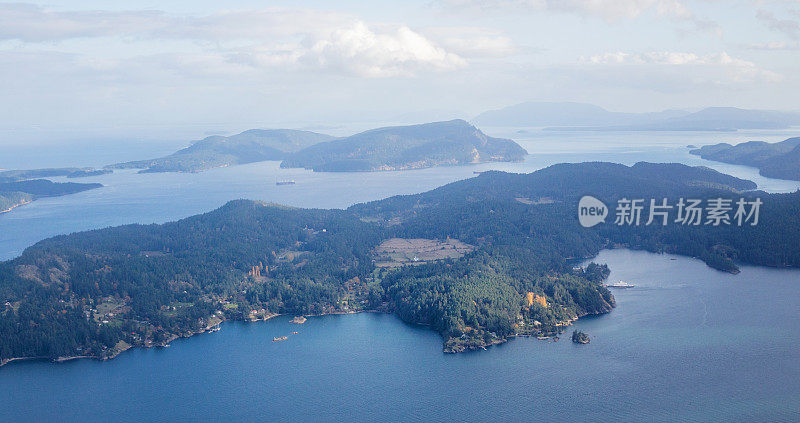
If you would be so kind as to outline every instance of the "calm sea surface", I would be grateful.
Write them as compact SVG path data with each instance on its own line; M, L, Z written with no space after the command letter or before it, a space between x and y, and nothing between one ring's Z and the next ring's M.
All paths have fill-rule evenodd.
M615 291L618 307L608 315L580 320L575 326L593 336L591 344L579 347L565 338L558 342L518 339L486 351L455 355L442 354L440 336L426 328L410 326L389 315L366 314L312 318L304 325L289 324L287 316L260 323L225 323L220 332L174 341L169 349L133 349L108 362L81 360L64 363L22 362L0 368L0 421L417 421L800 421L800 271L744 266L739 276L718 272L693 259L623 250L603 251L595 261L609 263L612 280L626 280L637 288ZM238 197L309 207L339 207L392 195L421 192L490 169L527 173L554 163L599 160L631 164L642 160L706 165L757 182L762 190L786 193L800 188L800 183L759 177L754 169L707 162L689 154L685 146L758 139L777 142L798 132L682 133L554 133L488 128L487 134L516 138L531 154L525 162L366 174L321 173L279 168L275 161L192 174L137 174L127 171L85 180L102 182L106 187L64 197L40 200L0 216L0 259L13 258L34 242L57 234L126 223L163 222L210 210ZM87 147L81 152L19 147L0 157L0 169L71 165L100 166L115 161L150 157L153 146L129 145L119 150ZM275 186L276 179L296 179L295 186ZM287 335L288 341L273 343L272 337ZM157 156L177 146L162 146Z

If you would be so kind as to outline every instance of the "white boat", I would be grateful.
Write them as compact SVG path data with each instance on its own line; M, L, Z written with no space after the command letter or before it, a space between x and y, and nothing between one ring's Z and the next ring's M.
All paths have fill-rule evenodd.
M618 281L617 283L607 284L606 286L610 288L632 288L635 286L633 285L623 281Z

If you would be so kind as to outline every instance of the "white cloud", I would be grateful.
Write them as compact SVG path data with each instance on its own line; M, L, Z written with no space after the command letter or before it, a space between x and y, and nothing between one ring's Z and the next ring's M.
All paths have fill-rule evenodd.
M755 50L780 51L787 51L800 50L800 42L772 41L774 42L760 43L751 43L746 46L748 49Z
M32 42L58 40L72 38L130 34L147 32L169 24L163 12L153 11L119 12L98 11L88 12L56 12L30 4L0 4L0 39L15 39Z
M596 17L611 22L637 18L650 11L658 16L680 22L686 22L701 30L713 32L720 36L721 31L719 25L714 21L697 17L679 0L439 0L449 11L456 10L477 10L483 12L500 10L534 12L549 11Z
M170 62L170 66L211 63L211 69L224 70L226 61L234 73L241 72L242 65L257 69L328 71L364 77L412 76L420 72L435 72L455 70L467 66L466 59L404 25L370 25L352 16L340 13L305 9L271 8L261 10L223 11L206 16L172 16L160 11L54 11L28 4L0 4L0 39L14 39L29 43L61 41L79 38L124 37L149 40L187 40L201 42L200 52L184 49L172 53L173 61L159 60L156 64ZM469 44L455 37L446 40L450 46ZM159 55L165 59L171 55L165 52Z
M255 67L268 66L289 66L296 69L315 69L328 70L365 77L380 77L411 76L422 71L446 71L462 68L468 64L465 59L438 46L425 37L407 27L386 28L382 31L374 30L361 21L350 26L337 29L321 37L308 37L303 42L277 49L263 46L230 54L234 61L248 63Z
M224 40L251 39L323 32L336 27L353 23L356 19L351 16L335 12L305 9L296 9L275 7L257 10L222 11L206 16L176 16L157 10L109 11L102 10L88 11L56 11L30 4L0 4L0 39L15 39L28 42L55 41L77 38L88 38L121 36L164 39L186 39L220 41Z
M792 39L796 39L800 38L800 22L789 19L779 19L772 12L765 10L759 10L757 13L757 18L766 24L769 29L780 32Z
M460 57L434 45L431 41L407 27L402 26L393 31L378 34L360 22L351 27L338 29L328 37L315 41L309 50L301 56L299 62L325 68L333 68L355 73L361 76L375 77L390 76L408 76L418 70L429 70L440 71L456 69L466 65L466 61Z
M473 57L477 58L486 57L490 58L505 57L518 53L520 49L511 38L503 35L497 30L479 27L428 27L419 31L447 50L465 57Z
M660 51L641 53L614 52L595 55L585 58L580 58L582 63L593 65L619 66L658 67L684 67L688 69L677 71L694 76L698 80L706 77L702 76L706 74L713 76L708 81L722 84L726 83L763 82L779 82L783 80L782 75L768 70L761 69L753 62L733 57L725 52L705 55L683 52Z
M550 9L583 13L598 16L607 20L612 21L624 18L636 18L646 11L653 10L659 15L663 16L681 18L690 18L691 14L682 3L676 0L566 0L562 1L551 1L547 2Z
M725 53L702 56L692 53L661 51L663 52L632 53L620 52L606 53L598 55L594 55L582 61L594 64L650 64L673 65L702 64L718 64L735 60Z
M506 9L529 10L535 11L549 10L595 16L611 21L635 18L647 11L653 10L658 14L664 16L683 18L691 17L691 13L679 0L442 0L447 6L458 8L476 8L486 10Z

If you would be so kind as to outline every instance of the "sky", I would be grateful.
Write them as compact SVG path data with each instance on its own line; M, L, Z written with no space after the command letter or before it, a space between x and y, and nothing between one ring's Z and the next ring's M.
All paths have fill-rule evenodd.
M0 3L0 144L40 137L97 136L160 136L175 128L189 128L198 133L226 132L254 127L335 127L344 122L380 122L469 118L483 111L527 101L571 101L592 103L614 111L651 111L722 106L800 111L800 0L543 0L269 1L229 0L223 3L203 0L139 2L50 0L46 3Z

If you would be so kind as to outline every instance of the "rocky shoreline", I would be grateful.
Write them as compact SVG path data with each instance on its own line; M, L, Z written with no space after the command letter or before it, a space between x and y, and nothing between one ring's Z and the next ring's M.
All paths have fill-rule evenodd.
M1 214L10 212L16 208L27 204L29 204L34 200L30 200L28 201L24 201L14 205L4 210L1 210L0 213Z
M127 344L122 348L115 348L110 354L102 356L92 355L60 356L55 358L42 356L38 357L16 357L0 360L0 368L15 361L42 360L47 360L55 363L59 363L79 359L93 359L105 361L115 358L121 353L130 349L139 347L150 348L154 347L165 348L173 341L180 338L187 338L204 333L215 331L217 327L227 320L218 315L219 322L209 324L199 331L190 331L180 334L173 334L163 342L150 344L134 345ZM489 347L507 342L515 337L529 337L534 336L543 340L550 339L559 340L558 335L563 334L567 327L584 315L557 324L557 333L551 334L519 333L501 338L495 338L488 342L484 342L453 345L448 345L446 340L443 349L444 353L452 354L478 350L485 350ZM333 315L344 315L364 313L388 313L386 310L377 310L345 311L337 311L328 313L300 315L294 317L317 317ZM249 322L266 321L285 314L277 313L271 313L262 317L231 320L236 321Z
M196 331L191 331L181 334L173 334L164 341L159 343L135 345L125 343L120 347L115 346L111 352L105 355L82 355L50 357L45 356L31 357L16 357L0 360L0 368L15 361L42 360L46 360L55 363L59 363L79 359L93 359L101 361L106 361L115 358L123 352L135 347L142 347L146 348L157 347L163 348L168 347L171 342L180 338L185 338L204 333L214 331L214 328L225 321L222 320L214 325L208 325L203 329ZM269 318L279 315L277 314Z
M93 359L101 361L106 361L117 357L119 354L132 348L137 348L141 347L148 348L156 347L161 348L169 347L170 343L179 338L186 338L205 333L215 331L217 327L227 320L220 316L215 316L221 321L208 325L200 330L194 331L190 331L180 334L173 334L162 342L149 344L142 344L132 345L128 344L123 348L116 348L109 354L100 356L96 355L85 355L50 357L45 356L31 357L15 357L0 360L0 368L15 361L41 360L46 360L55 363L59 363L79 359ZM251 322L266 321L282 315L281 313L271 313L261 317L230 320L232 321ZM352 314L363 312L378 312L375 310L366 310L364 311L358 311L336 312L314 315L302 315L307 317L316 316Z
M564 334L569 326L582 317L598 314L587 313L566 321L559 322L556 326L556 332L552 333L516 333L506 337L494 338L487 342L480 342L460 344L449 344L448 340L445 341L445 345L443 351L444 353L453 354L478 350L485 350L489 347L507 342L514 338L523 337L535 337L540 340L550 340L557 341L560 339L559 335Z
M90 358L104 360L110 359L116 357L119 353L113 355L106 358L99 358L95 356L88 355L70 356L61 356L54 358L47 357L43 356L33 357L17 357L5 359L0 360L0 367L4 366L13 362L22 361L43 360L47 360L55 363L59 363L79 359Z

